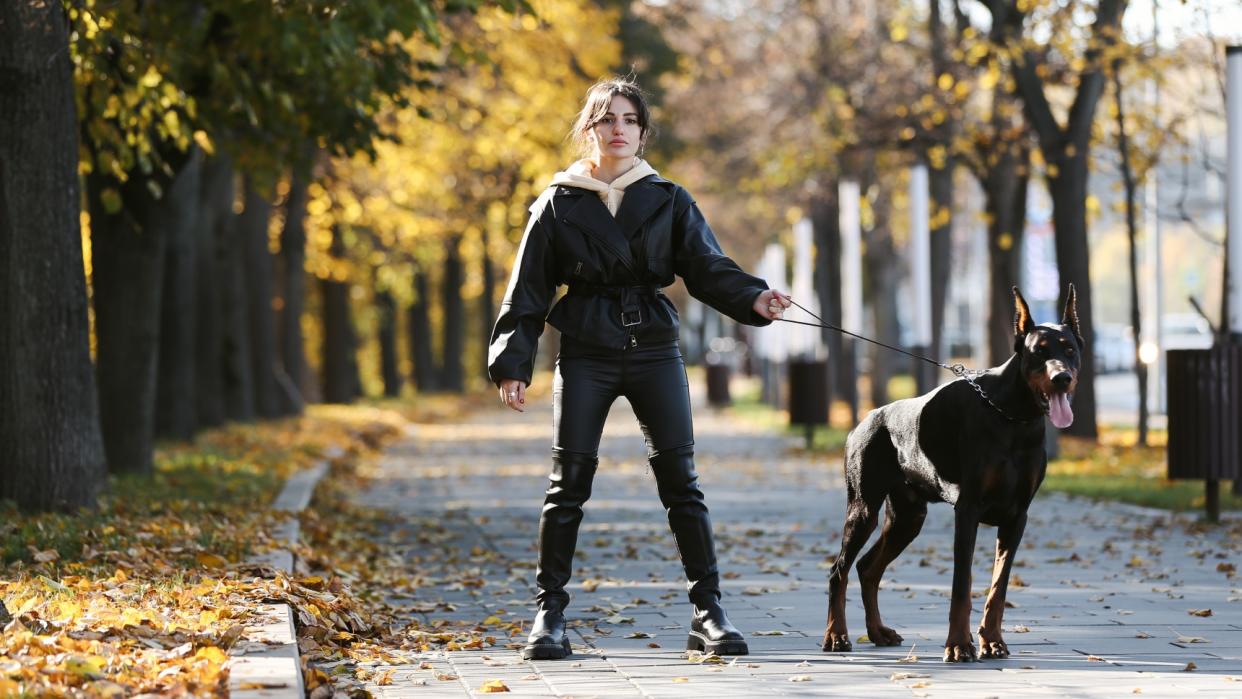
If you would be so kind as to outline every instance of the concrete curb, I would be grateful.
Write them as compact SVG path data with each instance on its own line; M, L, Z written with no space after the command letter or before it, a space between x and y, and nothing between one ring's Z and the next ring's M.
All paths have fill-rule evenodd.
M261 625L248 627L241 641L230 650L228 696L249 699L302 699L305 695L292 607L285 603L261 604L262 615L271 621ZM271 533L285 547L251 557L248 562L270 566L287 574L293 574L295 560L293 552L300 535L300 525L296 515L308 506L316 486L329 470L329 462L343 453L339 448L325 452L323 460L291 476L271 505L273 511L290 513ZM253 652L248 652L250 648L259 648Z

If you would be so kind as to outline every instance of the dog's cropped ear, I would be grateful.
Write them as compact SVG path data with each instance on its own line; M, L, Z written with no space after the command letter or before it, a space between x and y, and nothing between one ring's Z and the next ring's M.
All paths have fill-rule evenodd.
M1015 307L1014 327L1015 337L1014 346L1016 352L1020 352L1025 337L1034 330L1035 326L1027 303L1018 289L1015 285L1012 289L1014 297Z
M1079 320L1076 307L1076 290L1074 284L1070 283L1068 288L1067 299L1062 318L1061 324L1069 327L1073 333L1080 347L1085 347L1084 339L1081 332Z

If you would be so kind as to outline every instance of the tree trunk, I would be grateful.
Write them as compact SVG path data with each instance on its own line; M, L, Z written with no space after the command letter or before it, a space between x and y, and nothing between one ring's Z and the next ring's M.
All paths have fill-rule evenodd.
M459 393L464 391L464 382L462 354L464 350L464 304L461 293L461 288L464 281L463 267L460 252L461 236L454 235L447 240L441 299L443 306L443 339L441 373L444 388L450 391Z
M944 330L945 306L951 271L950 266L952 247L952 219L954 187L953 179L956 161L952 154L959 125L951 109L945 109L946 120L932 129L931 136L934 143L944 151L943 162L938 162L929 154L925 156L929 180L929 197L932 208L932 222L940 224L930 227L931 321L932 335L929 355L938 361L943 361L942 350ZM943 28L939 0L929 3L929 32L931 40L931 84L936 85L941 75L951 74Z
M191 439L197 428L195 409L196 312L196 231L201 199L203 154L195 149L178 183L169 194L185 202L181 209L183 217L168 229L164 261L156 388L155 433L157 437L185 440Z
M96 364L101 425L110 473L150 474L153 469L153 444L155 393L160 304L166 230L153 225L161 203L152 199L142 183L132 180L123 187L126 192L124 206L114 214L106 212L102 199L105 190L111 188L116 181L95 172L86 178L88 207L90 211L94 309L97 346Z
M1021 256L1026 218L1026 195L1029 179L1029 152L1024 146L1001 149L996 164L986 170L985 179L982 183L986 199L985 207L988 214L988 239L990 266L988 334L989 344L989 365L996 366L1007 360L1014 352L1014 301L1012 287L1021 283Z
M1086 204L1088 173L1088 162L1086 148L1071 157L1061 157L1056 163L1058 170L1055 177L1049 175L1048 182L1052 197L1056 253L1060 278L1057 309L1064 308L1069 283L1076 285L1077 313L1081 330L1086 338L1090 338L1094 323L1086 217ZM1075 420L1064 432L1072 435L1095 438L1098 434L1094 385L1095 370L1092 349L1089 345L1081 355L1078 382L1073 401Z
M480 346L483 348L479 370L483 379L490 381L487 368L488 360L488 344L496 317L496 310L494 302L495 292L495 274L488 247L489 237L486 226L481 226L481 261L482 293L480 299L479 309L482 333Z
M885 343L900 347L900 326L898 321L897 286L903 270L893 242L889 219L890 198L887 190L882 187L874 205L875 227L865 233L864 271L865 297L870 299L875 326L875 337ZM867 343L867 350L871 353L870 396L873 407L889 403L888 383L900 358L905 357L888 349Z
M226 156L219 155L204 162L198 218L194 233L196 246L195 282L196 294L194 401L197 426L201 428L216 426L225 421L224 380L224 298L220 285L226 277L220 265L220 250L224 236L231 227L233 219L234 177L231 162Z
M430 393L439 389L433 355L429 306L430 301L429 286L426 273L418 268L414 270L414 299L410 307L408 327L413 379L416 390L421 393Z
M811 211L816 250L815 271L815 285L820 304L822 318L828 323L840 327L842 320L842 297L840 215L837 178L827 177ZM842 334L833 330L821 329L821 336L828 349L829 373L829 396L843 401L849 398L840 389L853 380L853 372L842 359L845 347Z
M281 363L284 375L280 378L283 389L278 392L280 412L286 415L300 414L303 410L307 368L301 322L304 309L306 276L304 268L306 239L305 224L308 196L309 173L303 172L301 168L295 168L287 201L285 223L282 231L280 256L281 308L278 319Z
M0 319L0 482L0 498L15 500L23 510L71 510L92 506L106 476L105 455L100 429L96 385L90 357L87 294L83 269L78 168L78 138L72 69L63 7L57 3L0 3Z
M1139 303L1139 286L1137 257L1138 233L1136 217L1136 203L1138 183L1132 169L1130 148L1124 108L1124 94L1120 74L1122 66L1120 60L1115 60L1112 72L1118 133L1118 148L1125 194L1125 209L1128 238L1128 258L1130 309L1130 319L1133 337L1137 339L1142 337L1141 315ZM1137 444L1147 447L1149 414L1147 399L1148 376L1147 367L1138 356L1139 342L1135 341L1134 369L1138 385L1138 428Z
M1013 74L1028 121L1038 137L1041 151L1048 165L1047 182L1053 202L1053 219L1060 281L1059 302L1064 305L1068 283L1076 285L1079 326L1085 338L1091 338L1094 325L1086 215L1086 203L1091 135L1096 109L1106 86L1101 56L1116 43L1127 0L1100 0L1096 8L1091 40L1082 55L1083 68L1078 77L1073 101L1068 111L1064 128L1057 120L1046 94L1041 69L1046 69L1047 54L1030 45L1013 47L1022 54L1013 64ZM1075 420L1066 432L1075 436L1097 437L1093 352L1089 346L1083 354L1074 401ZM1021 30L1021 3L991 4L994 21ZM1019 33L1010 33L1011 38L1021 38Z
M350 312L350 286L348 282L324 278L321 282L324 318L323 359L323 395L325 403L351 403L356 396L359 383L356 360L353 356L356 348L356 340ZM334 226L330 255L339 258L344 256L344 246L339 228Z
M86 176L90 214L97 347L100 417L109 469L113 473L151 474L153 470L156 388L165 251L171 229L189 225L197 205L198 169L181 165L173 183L160 182L164 193L160 199L153 198L146 178L137 174L121 186L108 176L96 173ZM105 207L106 189L119 188L123 207L111 214Z
M253 366L251 348L245 263L246 257L246 226L240 215L226 217L227 224L221 227L219 258L221 280L223 341L222 353L223 391L226 416L232 421L250 422L255 419Z
M955 159L946 156L944 167L936 168L928 161L929 189L933 220L940 223L929 230L931 287L932 339L929 355L938 361L943 361L945 357L942 351L947 292L951 283L952 217L954 189L953 182ZM950 212L949 216L941 216L940 211Z
M397 307L391 293L385 290L376 292L376 302L378 306L380 358L384 395L388 397L398 397L401 391L401 376L398 366L396 342Z
M243 239L247 296L247 315L249 328L251 369L253 380L253 399L256 415L260 418L272 418L279 415L276 373L275 320L272 307L273 289L273 257L269 251L269 227L272 205L247 178L245 210L238 220L239 232Z

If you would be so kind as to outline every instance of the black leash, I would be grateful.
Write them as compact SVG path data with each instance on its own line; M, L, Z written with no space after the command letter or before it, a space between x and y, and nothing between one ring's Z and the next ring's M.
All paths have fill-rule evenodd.
M940 362L928 357L916 354L871 338L860 335L835 325L828 323L805 307L790 299L790 302L820 322L819 324L781 318L776 319L785 322L814 327L830 329L850 336L900 353L929 363L949 371L958 377L965 380L985 401L1001 415L1009 421L1018 423L1031 422L1037 419L1042 419L1043 415L1030 419L1018 419L1011 416L992 400L974 379L974 377L984 374L986 370L975 370L967 369L962 363L956 363L951 365Z
M820 322L819 324L781 318L776 319L785 322L834 330L858 339L892 350L916 359L922 360L949 371L961 378L966 378L970 375L978 375L985 372L976 370L969 370L964 365L959 363L951 365L939 362L931 358L913 353L877 340L866 337L829 323L791 299L792 304Z

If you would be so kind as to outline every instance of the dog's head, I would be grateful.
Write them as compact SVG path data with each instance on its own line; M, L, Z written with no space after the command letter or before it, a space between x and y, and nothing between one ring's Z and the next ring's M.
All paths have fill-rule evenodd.
M1033 321L1029 308L1017 287L1013 287L1015 306L1015 351L1019 357L1022 374L1041 408L1057 428L1066 428L1074 421L1070 403L1077 383L1084 343L1076 310L1076 290L1071 282L1061 322L1036 325Z

